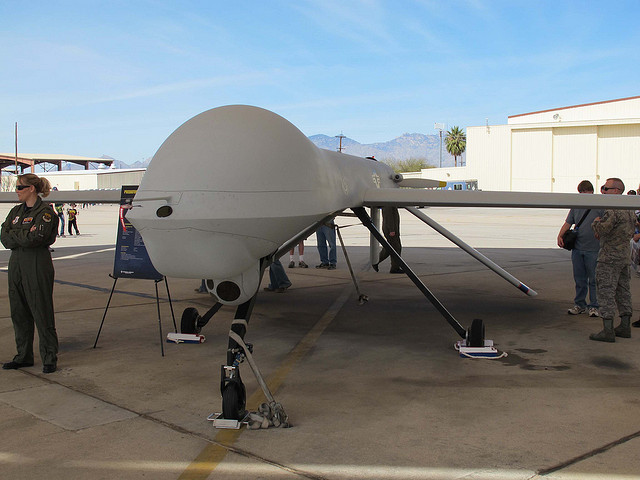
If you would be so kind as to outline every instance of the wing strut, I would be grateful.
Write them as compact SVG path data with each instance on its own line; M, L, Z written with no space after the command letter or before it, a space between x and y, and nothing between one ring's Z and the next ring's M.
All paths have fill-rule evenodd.
M393 248L379 231L373 224L370 218L363 207L356 207L351 209L362 222L365 227L369 229L378 242L380 242L395 259L399 261L403 270L416 286L442 315L445 319L460 336L461 338L466 339L467 332L446 308L433 294L411 269L397 252Z
M523 292L530 296L536 296L537 292L526 285L488 258L469 245L452 233L416 208L414 207L405 207L405 209L421 220L449 240L473 257Z

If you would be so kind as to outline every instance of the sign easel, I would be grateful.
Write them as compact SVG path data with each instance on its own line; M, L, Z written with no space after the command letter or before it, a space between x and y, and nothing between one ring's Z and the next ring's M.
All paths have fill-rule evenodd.
M132 186L122 186L117 239L113 274L109 275L114 281L93 348L96 348L97 344L117 282L119 278L129 278L153 280L155 285L155 289L161 352L164 357L163 337L158 287L158 283L164 281L171 312L175 332L177 333L177 327L168 285L167 278L157 271L152 264L141 236L130 222L126 221L126 213L131 207L138 185Z

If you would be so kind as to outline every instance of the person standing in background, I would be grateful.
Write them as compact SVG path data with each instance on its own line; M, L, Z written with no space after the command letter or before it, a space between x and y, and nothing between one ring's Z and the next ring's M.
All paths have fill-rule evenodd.
M630 287L630 255L631 249L630 240L634 234L635 214L630 210L619 210L607 209L602 217L596 218L592 225L595 235L600 241L600 247L596 272L597 291L600 308L600 313L603 320L603 331L589 335L590 340L605 342L615 342L616 337L631 338L630 321L632 314L632 305ZM601 188L602 194L623 194L625 189L624 184L620 178L609 178ZM614 329L613 325L616 307L621 320L620 324Z
M72 227L75 229L76 235L80 235L77 225L77 220L78 212L76 208L76 204L72 203L70 208L67 210L68 218L68 232L71 237L73 235L72 231Z
M588 311L589 317L597 317L599 305L597 297L596 276L596 268L600 243L596 238L594 232L590 227L596 217L602 217L605 211L601 209L582 209L572 208L558 234L557 243L559 247L564 248L563 235L574 225L581 225L576 227L577 237L575 246L571 252L571 256L575 286L574 306L567 311L569 315L578 315ZM583 180L577 187L578 192L582 194L594 194L594 188L589 180ZM587 304L587 293L589 300Z

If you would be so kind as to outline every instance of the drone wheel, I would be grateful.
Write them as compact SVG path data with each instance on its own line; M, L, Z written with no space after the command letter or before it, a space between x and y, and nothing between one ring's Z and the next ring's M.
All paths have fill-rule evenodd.
M181 322L181 333L188 334L194 334L198 333L197 328L197 323L200 317L196 308L190 307L184 310L182 315Z
M222 393L223 400L222 404L223 418L227 419L240 420L244 417L245 412L244 385L234 382L230 382L225 387Z
M474 319L471 326L468 331L468 335L467 340L468 346L473 347L484 347L485 329L483 320L479 319Z

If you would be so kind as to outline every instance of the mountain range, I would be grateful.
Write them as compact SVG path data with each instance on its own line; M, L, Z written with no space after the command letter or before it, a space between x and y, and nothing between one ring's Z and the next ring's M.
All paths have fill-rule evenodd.
M363 157L372 156L379 160L391 162L410 159L425 159L427 164L436 167L440 165L440 138L436 135L428 135L417 133L406 133L398 137L386 142L367 144L362 144L347 137L342 137L342 153ZM340 145L339 137L332 137L320 134L308 137L317 147L337 151ZM443 138L442 153L442 166L454 166L454 158L446 150ZM460 164L460 158L457 163Z
M440 165L440 139L438 135L428 135L417 133L406 133L398 137L386 142L363 144L347 137L342 137L342 153L363 157L372 156L379 160L389 162L411 159L425 159L427 164L436 167ZM340 145L340 138L319 134L308 137L317 147L333 151L337 151ZM129 164L103 154L100 158L113 159L116 168L144 168L150 163L151 157L145 160ZM446 150L443 138L442 153L442 167L454 166L454 159ZM66 164L65 169L77 168L71 164ZM458 165L464 164L464 154L462 160L458 158Z

